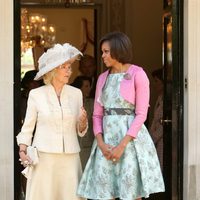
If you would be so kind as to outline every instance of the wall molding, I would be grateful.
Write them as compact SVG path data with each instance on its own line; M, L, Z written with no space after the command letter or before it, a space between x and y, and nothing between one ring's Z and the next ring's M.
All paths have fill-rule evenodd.
M1 199L10 200L14 199L14 158L13 151L14 153L13 132L14 129L13 124L14 124L13 119L13 50L14 52L13 45L13 0L1 0L0 3L0 25L1 23L0 40L1 47L0 56L0 100L0 108L1 112L0 119L0 163L0 189Z

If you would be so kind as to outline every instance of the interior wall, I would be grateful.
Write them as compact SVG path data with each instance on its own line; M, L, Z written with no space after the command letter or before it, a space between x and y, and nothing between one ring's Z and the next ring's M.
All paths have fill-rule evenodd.
M83 39L83 30L81 20L83 18L87 19L88 23L89 27L90 25L91 30L94 30L94 11L93 9L65 8L29 8L28 11L30 13L38 13L47 16L47 23L50 24L54 24L56 27L56 42L61 44L66 42L70 43L77 48L80 49ZM75 62L73 66L73 72L71 78L70 77L70 82L72 82L79 72L78 71L78 62ZM89 42L86 50L85 53L92 55L94 55L94 46L90 43Z
M14 125L13 118L13 59L13 25L13 0L0 0L0 22L1 26L0 33L0 43L1 45L0 56L0 109L1 113L0 118L0 178L0 198L6 200L10 200L14 199L14 159L13 152L14 154L13 135Z
M124 32L128 35L131 40L133 44L133 63L140 66L144 68L150 80L151 97L150 101L149 116L149 123L152 120L153 110L157 96L153 79L150 73L155 69L162 67L162 23L163 5L163 1L157 0L152 1L140 0L141 1L135 0L95 0L95 2L102 5L102 31L101 29L103 35L108 32L117 30Z
M151 72L155 69L162 67L162 20L163 6L163 2L159 0L149 1L143 0L137 1L139 0L125 0L125 31L130 38L133 44L133 52L134 64L136 64L143 67L147 74L150 80L150 84L151 94L150 104L149 121L152 119L153 109L155 102L157 96L153 79L152 80Z

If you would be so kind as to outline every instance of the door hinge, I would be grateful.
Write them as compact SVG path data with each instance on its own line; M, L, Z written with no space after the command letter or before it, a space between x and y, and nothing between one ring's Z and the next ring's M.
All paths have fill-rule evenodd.
M185 89L189 88L188 87L188 80L189 79L185 78L184 83Z

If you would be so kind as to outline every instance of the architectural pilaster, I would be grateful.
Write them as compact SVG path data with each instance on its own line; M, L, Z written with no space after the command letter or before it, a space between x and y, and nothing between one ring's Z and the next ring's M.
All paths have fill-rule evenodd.
M0 42L1 46L0 51L0 114L0 173L0 192L1 196L0 198L6 200L10 200L14 199L14 161L13 154L14 150L13 141L13 97L13 41L13 0L0 0L0 22L1 26L0 31Z

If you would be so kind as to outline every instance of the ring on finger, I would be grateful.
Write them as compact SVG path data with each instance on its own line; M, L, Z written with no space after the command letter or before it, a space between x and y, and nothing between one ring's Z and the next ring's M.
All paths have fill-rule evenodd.
M116 162L116 158L113 158L112 161L115 162Z

